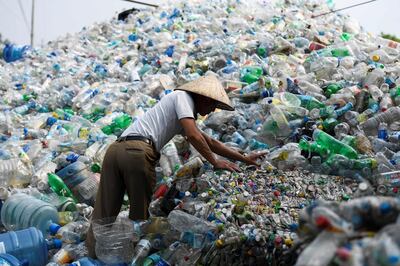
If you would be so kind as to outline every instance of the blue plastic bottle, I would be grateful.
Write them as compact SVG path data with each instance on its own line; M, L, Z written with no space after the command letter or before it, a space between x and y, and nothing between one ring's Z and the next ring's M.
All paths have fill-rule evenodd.
M87 169L87 165L79 161L77 161L65 167L56 173L60 178L62 178L65 183L71 190L74 195L79 201L79 202L83 202L90 205L94 204L95 197L98 185L98 183L92 174Z
M6 253L11 255L15 257L19 260L29 261L29 266L41 266L46 265L48 258L48 250L51 249L57 248L57 249L61 248L62 244L60 240L56 239L48 243L44 238L42 232L37 229L31 226L30 228L18 231L10 231L6 233L0 234L0 253ZM0 258L4 257L5 254L1 254ZM25 265L23 264L10 264L13 265Z
M30 50L31 47L28 45L23 46L19 46L12 44L6 44L6 45L3 50L3 57L6 62L13 62L23 58L26 54L27 51Z
M86 179L86 175L83 175L84 171L87 167L85 164L79 161L70 164L59 171L56 172L56 175L63 179L65 183L71 190Z
M19 193L20 194L15 194L8 198L1 209L1 219L3 224L7 230L16 230L25 229L32 226L37 228L45 235L52 232L54 230L58 230L59 226L56 224L59 222L59 218L57 210L53 205L25 194Z

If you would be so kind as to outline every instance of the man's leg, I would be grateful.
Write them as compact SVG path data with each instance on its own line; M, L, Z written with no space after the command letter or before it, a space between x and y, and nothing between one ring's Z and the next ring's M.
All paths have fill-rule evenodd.
M114 142L108 149L104 158L102 166L100 182L93 213L92 220L100 219L108 217L113 217L119 214L125 191L125 186L118 162L118 153L120 153L123 148L123 143ZM86 245L88 249L90 258L96 258L95 251L95 240L92 227L91 225L88 232L86 240Z
M146 143L141 141L128 141L126 143L125 150L119 154L119 156L125 184L128 193L130 204L130 209L129 218L133 220L142 220L148 218L148 207L150 203L152 194L155 184L155 165L158 158L158 153L154 151L153 147Z

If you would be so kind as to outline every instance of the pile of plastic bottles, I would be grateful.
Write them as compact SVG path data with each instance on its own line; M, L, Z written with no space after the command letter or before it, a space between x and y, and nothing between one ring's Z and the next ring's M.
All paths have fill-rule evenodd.
M0 236L0 261L12 265L99 265L222 265L294 264L305 265L335 263L339 265L355 264L370 260L389 265L397 264L399 245L393 232L398 212L397 199L376 196L398 196L400 174L400 44L365 33L355 20L337 13L313 18L330 10L332 1L299 0L273 1L185 1L150 10L135 11L124 21L113 20L84 28L81 32L58 39L41 48L8 44L1 50L4 60L0 60L0 177L1 222L6 232ZM98 260L89 259L84 245L99 181L102 161L108 146L136 119L178 86L207 74L218 75L236 108L235 112L219 111L197 120L199 128L228 146L246 152L263 150L268 152L259 169L243 166L241 174L214 170L182 136L177 136L162 149L157 173L158 183L150 209L151 218L147 221L127 221L127 199L119 216L106 221L92 221L96 239ZM365 235L365 228L379 232L376 236ZM321 198L329 203L313 203Z
M369 196L352 200L343 203L318 201L302 210L300 214L300 225L298 229L300 238L298 249L303 249L297 261L296 265L329 265L332 263L339 265L397 265L400 258L400 253L398 247L398 234L399 222L398 218L400 209L400 202L398 198L390 197L373 197ZM305 247L304 243L312 241ZM310 235L314 236L310 239Z

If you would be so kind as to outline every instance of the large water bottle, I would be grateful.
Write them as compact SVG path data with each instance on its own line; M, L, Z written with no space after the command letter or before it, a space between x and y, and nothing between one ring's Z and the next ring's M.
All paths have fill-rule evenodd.
M0 252L9 254L15 257L20 260L24 260L29 262L29 266L41 266L46 265L48 258L48 249L60 249L62 244L60 240L56 239L52 241L46 241L43 236L42 232L37 229L31 226L30 228L18 231L11 231L6 233L0 234ZM0 255L0 262L3 257L4 259L4 254ZM9 264L12 265L25 265L23 264ZM12 261L11 259L8 261Z
M75 197L80 201L88 204L93 205L97 191L99 182L93 173L87 170L87 165L79 161L77 161L55 173L62 178L65 183L71 190Z
M32 226L37 228L45 235L46 235L59 226L56 224L59 222L59 218L57 210L54 206L50 204L35 198L29 195L19 193L13 195L6 200L1 210L1 221L7 230L16 230L25 229Z

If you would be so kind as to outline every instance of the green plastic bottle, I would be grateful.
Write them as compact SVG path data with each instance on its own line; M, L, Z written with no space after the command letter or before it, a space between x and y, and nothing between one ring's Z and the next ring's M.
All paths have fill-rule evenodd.
M342 143L346 144L352 147L352 148L356 149L356 137L351 135L345 135L341 141L342 141Z
M132 119L129 115L125 114L124 114L120 116L116 118L115 118L111 124L102 128L102 130L106 135L110 135L114 133L117 133L125 129L132 123Z
M332 49L331 52L332 56L335 57L344 57L349 56L351 55L349 50L346 48L335 48L337 49Z
M336 139L330 135L321 130L317 129L315 129L313 135L313 139L320 145L329 151L330 153L335 154L340 154L350 159L357 159L358 157L358 153L350 146Z
M307 151L311 153L317 153L323 157L327 157L329 156L329 152L327 149L315 142L309 142L303 139L301 139L299 143L299 148L302 150Z
M317 109L326 107L326 105L321 102L314 97L313 96L305 95L297 95L301 102L301 107L308 109L309 111L313 109Z
M372 169L376 169L377 167L377 162L375 159L371 158L366 158L364 159L360 159L352 160L354 170L355 169L356 169L360 170L366 168Z
M344 32L341 36L340 38L344 41L349 41L352 37L352 35L350 33Z
M328 85L325 91L326 96L330 97L331 95L336 93L342 89L344 87L341 84L336 83Z
M72 198L76 204L77 201L76 198L75 198L70 190L66 185L62 179L58 176L57 175L52 173L48 173L48 181L49 185L56 194L60 196Z
M334 132L334 128L338 123L339 125L339 121L337 119L333 118L329 118L325 119L322 123L323 127L325 131L330 133Z
M263 71L261 67L255 66L249 66L244 68L240 70L241 77L241 81L245 82L249 84L256 82L257 82L263 73Z

